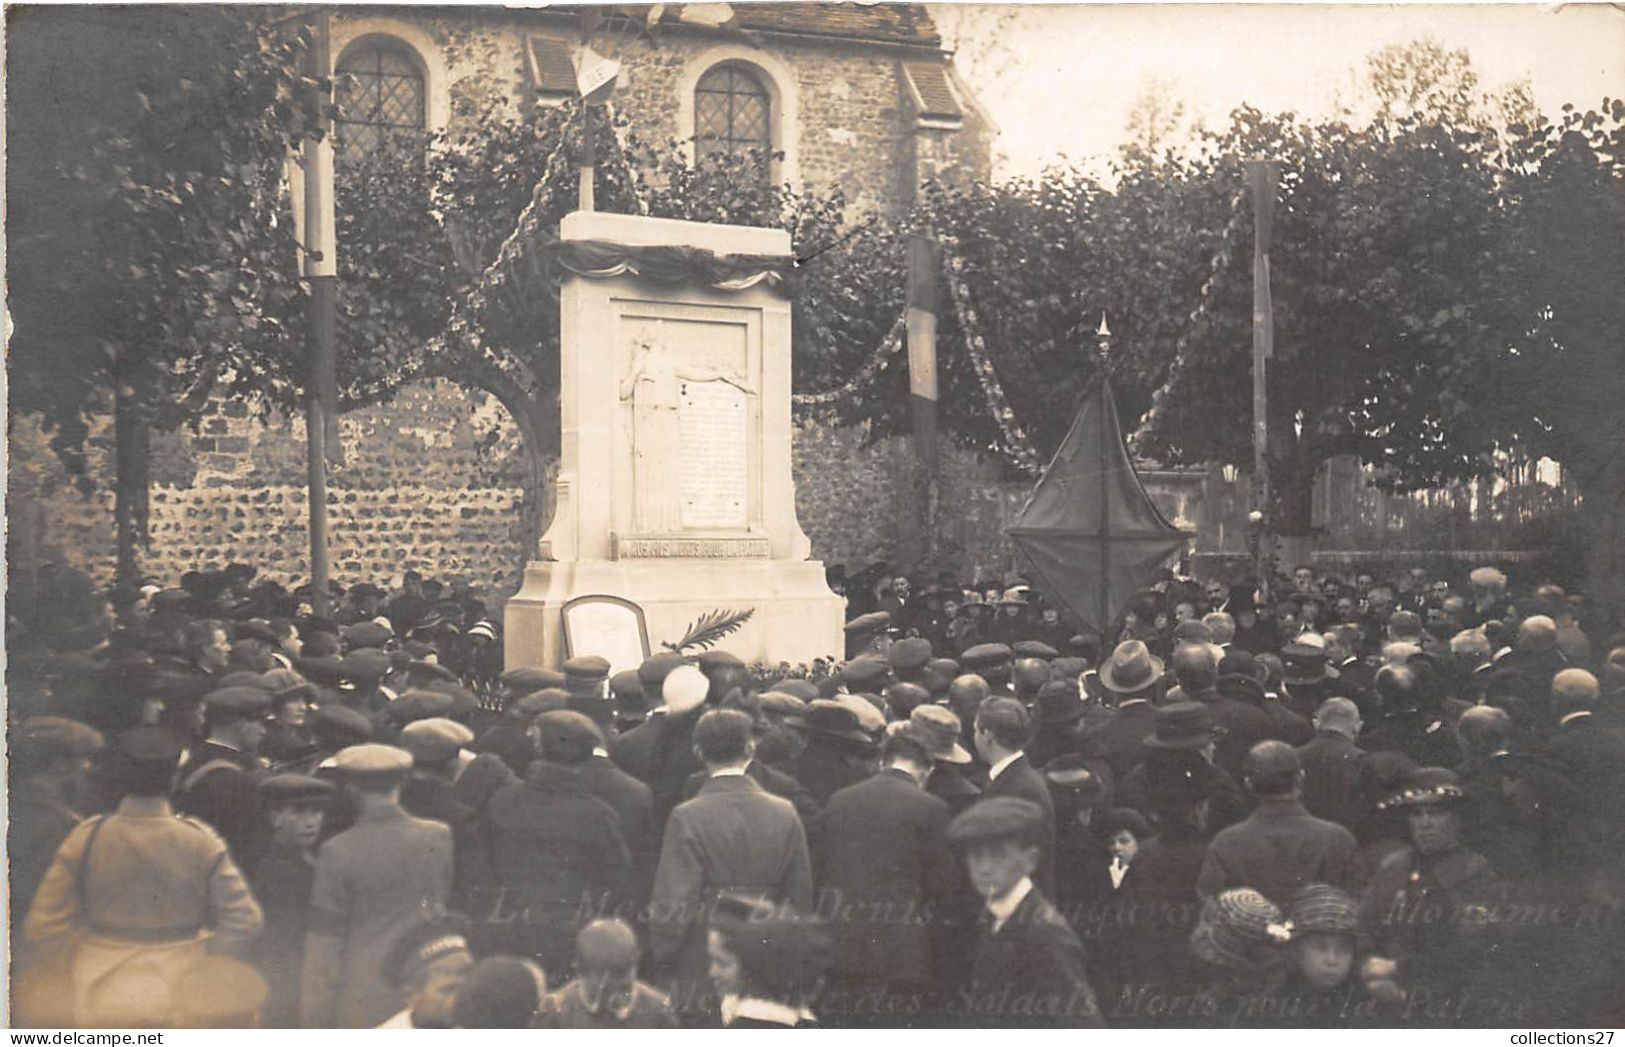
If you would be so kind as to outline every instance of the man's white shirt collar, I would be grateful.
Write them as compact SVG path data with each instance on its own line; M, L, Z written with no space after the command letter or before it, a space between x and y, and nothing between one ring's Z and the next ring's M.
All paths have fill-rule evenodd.
M1030 877L1023 877L1015 886L1002 897L988 900L987 907L993 918L992 933L997 933L1015 912L1028 894L1032 891L1034 886Z
M1018 751L1001 759L992 765L989 770L989 778L990 782L998 777L1007 768L1024 754L1022 751Z
M743 766L738 768L726 768L714 771L710 775L711 778L717 778L731 776L746 776L746 771Z

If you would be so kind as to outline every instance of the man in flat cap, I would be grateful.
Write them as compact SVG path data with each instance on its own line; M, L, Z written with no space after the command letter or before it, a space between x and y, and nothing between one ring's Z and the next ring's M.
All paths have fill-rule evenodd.
M409 815L446 824L453 832L454 851L452 904L458 911L471 912L478 896L490 879L486 850L479 824L479 810L460 801L453 779L465 747L473 741L473 732L464 725L444 717L433 717L412 722L403 727L396 743L413 756L413 768L401 788L400 805Z
M20 942L22 923L37 889L64 838L82 821L93 758L105 747L101 733L77 721L58 717L43 716L26 719L15 728L10 744L12 780L8 814L7 851L10 861L10 904L12 941Z
M933 649L930 641L922 637L909 637L898 641L889 647L886 654L893 675L898 681L916 683L920 682L926 665L932 660Z
M1034 878L1046 897L1054 897L1054 843L1055 827L1053 799L1046 780L1032 765L1024 750L1032 734L1032 719L1023 705L1013 699L994 697L983 702L976 714L974 740L976 752L988 766L989 781L983 792L984 798L1011 797L1028 800L1040 808L1045 829L1040 838L1039 860Z
M175 804L181 812L207 820L226 840L240 866L251 867L264 843L255 797L255 787L263 769L258 760L258 748L266 732L266 719L272 699L268 691L258 687L233 686L211 692L204 698L209 733L206 741L192 749L181 766Z
M398 748L370 743L344 749L333 757L333 770L358 801L356 825L327 841L319 850L301 986L301 1024L306 1028L370 1028L389 1017L398 1008L396 992L382 974L383 960L403 930L420 918L423 910L443 910L450 894L453 870L453 832L443 823L412 817L399 806L399 791L413 763L410 753Z
M262 914L225 842L206 822L172 813L169 797L181 753L179 741L163 728L139 726L115 739L115 778L124 795L113 813L80 822L64 841L40 885L24 925L29 974L38 974L57 997L72 1006L69 1024L85 1027L159 1027L172 1023L181 1003L174 993L189 969L213 951L243 951L262 930ZM38 999L23 986L19 971L18 1001Z
M1085 955L1079 939L1033 881L1050 831L1044 810L1027 799L1001 795L980 801L948 824L948 840L962 851L972 889L983 899L986 915L977 934L970 993L956 999L955 1024L994 1028L1100 1026L1100 1012L1085 973Z
M636 894L630 857L615 809L583 788L579 772L603 741L596 724L582 714L567 709L543 713L536 721L540 758L528 767L523 782L508 786L493 796L485 812L485 834L490 843L493 874L499 891L496 909L489 914L480 938L489 950L535 958L555 981L568 975L578 919L583 912L613 915Z
M705 712L693 730L693 743L711 778L696 797L675 807L666 828L650 904L650 949L655 961L673 971L680 984L698 994L707 983L706 914L718 891L732 889L806 909L811 904L812 880L805 831L793 806L786 800L768 794L745 774L754 746L751 718L738 710L722 709Z
M987 683L993 697L1015 697L1011 684L1013 651L1005 643L985 643L973 646L964 651L960 659L966 673L979 674Z
M824 1015L827 1024L857 1027L894 1026L903 1016L880 1009L863 1014L864 988L884 985L887 999L926 1001L942 980L935 959L949 943L942 917L968 894L944 835L950 816L947 804L922 788L934 765L927 744L935 745L935 738L919 738L906 722L891 733L882 750L882 769L871 778L837 791L808 829L815 882L837 902L830 917L834 949Z
M269 827L269 846L249 873L250 884L265 913L265 929L252 958L266 981L268 992L262 1023L266 1028L295 1028L299 1021L299 989L316 863L316 848L320 839L324 812L338 790L331 783L300 774L276 774L259 782L256 795Z

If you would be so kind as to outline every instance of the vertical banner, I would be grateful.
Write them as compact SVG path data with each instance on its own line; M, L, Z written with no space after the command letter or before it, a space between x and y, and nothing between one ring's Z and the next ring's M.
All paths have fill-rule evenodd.
M1273 304L1271 294L1269 259L1276 199L1278 165L1268 161L1249 161L1246 166L1254 213L1254 297L1252 369L1253 375L1253 426L1255 509L1260 514L1256 542L1256 568L1259 597L1267 603L1272 572L1272 501L1268 471L1268 409L1267 380L1268 362L1274 355Z
M939 243L929 234L917 233L910 236L908 246L907 300L905 317L909 365L911 407L917 451L928 473L935 475L937 462L937 422L936 411L938 398L936 329L942 256Z

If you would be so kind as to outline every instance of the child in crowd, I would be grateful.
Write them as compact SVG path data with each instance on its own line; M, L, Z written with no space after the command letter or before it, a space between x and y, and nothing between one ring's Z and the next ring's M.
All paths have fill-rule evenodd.
M637 979L639 947L631 927L620 919L598 919L581 929L576 939L576 979L543 1000L537 1025L542 1028L573 1029L638 1029L675 1028L678 1024L669 997Z
M1152 835L1149 825L1139 812L1131 808L1115 808L1108 811L1099 823L1099 832L1106 845L1109 861L1107 870L1112 891L1121 890L1128 877L1130 866L1138 852L1140 843Z

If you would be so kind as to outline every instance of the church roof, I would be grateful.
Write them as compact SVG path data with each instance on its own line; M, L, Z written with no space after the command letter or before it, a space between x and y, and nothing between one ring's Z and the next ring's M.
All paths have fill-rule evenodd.
M742 3L733 5L740 27L772 32L777 31L940 47L941 37L924 4L886 3L790 3Z

